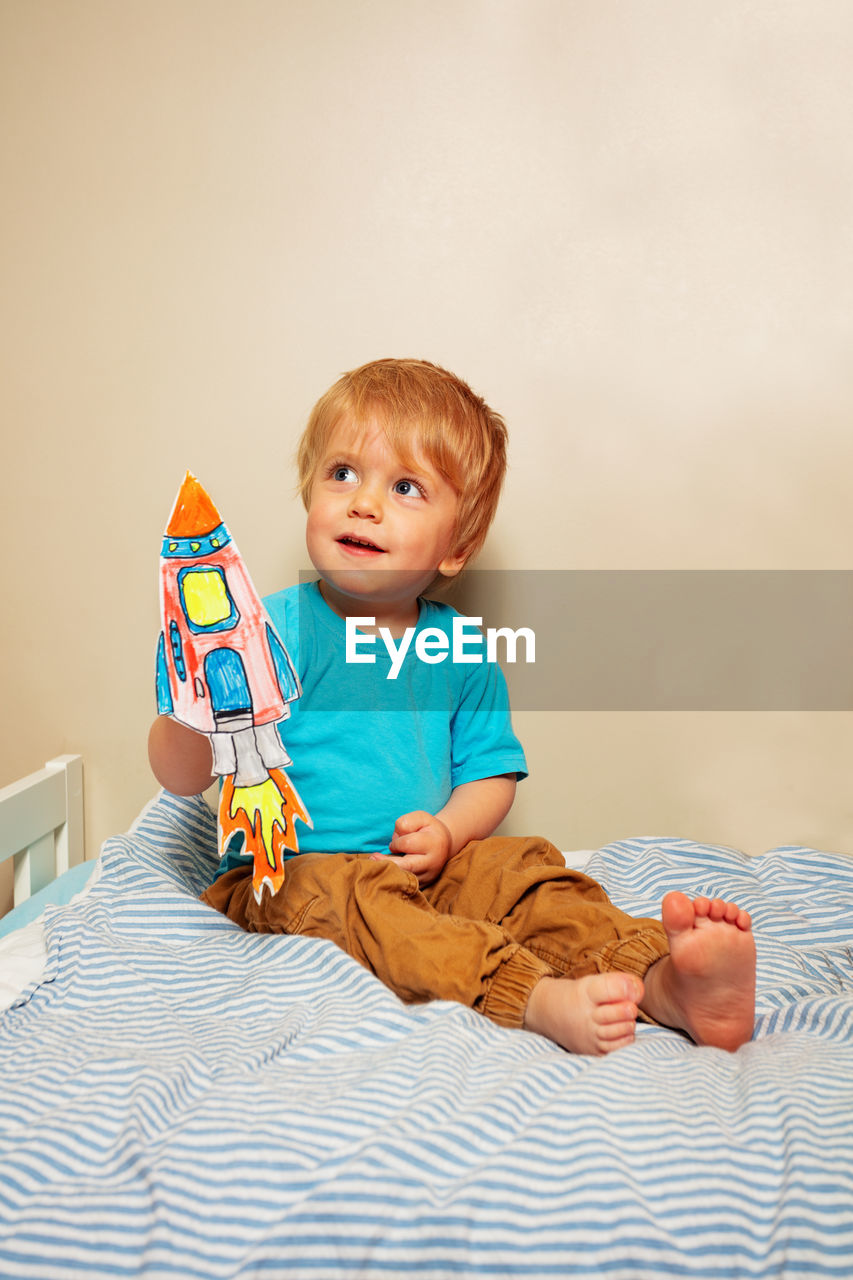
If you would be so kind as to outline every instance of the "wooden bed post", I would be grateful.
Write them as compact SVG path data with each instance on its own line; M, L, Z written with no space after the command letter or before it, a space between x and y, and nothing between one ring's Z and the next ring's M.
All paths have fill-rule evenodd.
M64 773L66 803L65 807L66 821L55 831L56 851L56 876L84 860L83 768L81 755L61 755L46 762L46 769L52 772Z
M63 755L47 762L44 769L0 789L0 862L12 857L14 868L14 905L18 906L69 868L84 860L83 824L82 759L79 755Z

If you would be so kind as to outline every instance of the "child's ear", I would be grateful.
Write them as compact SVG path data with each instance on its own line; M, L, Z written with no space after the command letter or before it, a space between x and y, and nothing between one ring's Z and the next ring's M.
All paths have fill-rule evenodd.
M468 558L468 554L465 550L457 553L446 556L437 566L437 570L443 577L452 578L458 575L464 566Z

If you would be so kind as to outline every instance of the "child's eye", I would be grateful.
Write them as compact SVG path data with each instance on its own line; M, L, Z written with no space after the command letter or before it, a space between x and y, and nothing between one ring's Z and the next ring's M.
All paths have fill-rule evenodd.
M424 497L424 492L422 487L412 480L407 479L403 479L396 482L394 486L394 492L402 496L411 497Z
M330 470L331 478L338 482L348 482L356 479L356 475L352 467L342 464L337 464Z

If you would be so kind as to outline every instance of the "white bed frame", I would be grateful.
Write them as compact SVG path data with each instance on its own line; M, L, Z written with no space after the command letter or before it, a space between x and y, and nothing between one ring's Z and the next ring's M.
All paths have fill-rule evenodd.
M0 789L0 863L14 859L14 907L18 906L61 874L84 860L83 817L83 782L82 757L78 755L63 755L46 762L45 768Z

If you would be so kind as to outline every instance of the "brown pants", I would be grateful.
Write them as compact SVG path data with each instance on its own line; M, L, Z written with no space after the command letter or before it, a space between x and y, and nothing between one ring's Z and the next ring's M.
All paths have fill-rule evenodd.
M567 868L560 852L545 840L495 837L470 843L449 861L436 882L422 890L413 874L400 868L393 856L374 861L368 855L307 853L287 862L284 884L274 897L266 892L258 905L252 891L252 865L227 872L202 894L202 900L251 932L287 933L332 940L409 1003L442 998L462 1002L504 1026L521 1027L530 991L542 976L577 977L615 969L643 976L651 964L669 952L666 936L658 920L631 918L613 905L597 882Z

